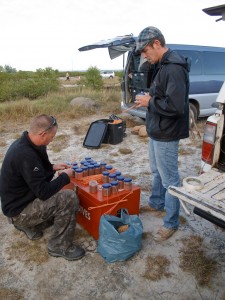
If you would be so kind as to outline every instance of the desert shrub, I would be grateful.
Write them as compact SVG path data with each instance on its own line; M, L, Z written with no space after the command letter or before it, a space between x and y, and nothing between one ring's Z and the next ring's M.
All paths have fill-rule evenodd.
M32 100L47 94L51 91L57 91L59 88L58 75L57 71L55 71L50 68L44 69L38 69L35 73L29 72L7 73L0 73L0 102L4 102L8 100L15 100L24 97Z
M87 71L85 75L83 80L86 87L91 88L95 90L99 90L103 88L103 81L100 74L100 70L95 67L90 67Z

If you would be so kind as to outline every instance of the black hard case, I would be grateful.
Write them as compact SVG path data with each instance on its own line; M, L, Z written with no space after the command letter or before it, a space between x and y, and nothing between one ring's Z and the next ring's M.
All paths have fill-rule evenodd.
M122 121L121 122L117 124L113 124L114 120L108 119L101 119L94 122L92 122L89 128L82 146L89 148L100 148L101 144L104 143L108 144L112 144L114 145L122 142L124 137L126 128L125 123L126 122Z

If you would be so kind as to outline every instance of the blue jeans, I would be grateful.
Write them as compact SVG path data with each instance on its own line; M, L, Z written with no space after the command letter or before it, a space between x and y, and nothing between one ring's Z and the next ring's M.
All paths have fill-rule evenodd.
M168 193L167 188L171 185L176 186L180 186L180 180L178 170L178 150L179 140L175 141L165 142L157 141L150 139L149 144L149 152L150 166L152 173L152 193L149 199L149 205L154 208L158 210L163 210L165 207L166 213L164 220L164 227L169 228L177 229L179 225L179 215L180 203L178 198Z

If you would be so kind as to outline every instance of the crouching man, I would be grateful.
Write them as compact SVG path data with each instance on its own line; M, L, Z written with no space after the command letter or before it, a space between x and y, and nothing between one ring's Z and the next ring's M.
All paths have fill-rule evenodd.
M67 164L51 164L48 157L46 146L52 141L56 134L58 127L56 119L54 117L42 114L31 120L29 131L25 131L20 138L13 142L7 152L3 161L0 178L0 188L1 204L3 213L15 227L17 229L25 233L29 239L34 240L41 238L43 234L42 229L44 223L53 223L51 236L48 242L48 253L53 256L58 257L62 257L68 260L76 260L81 258L85 255L85 251L80 246L73 244L76 224L76 214L78 211L79 201L75 193L71 190L60 190L70 182L70 176L72 176L72 168L67 168ZM53 179L55 172L60 170L60 176Z

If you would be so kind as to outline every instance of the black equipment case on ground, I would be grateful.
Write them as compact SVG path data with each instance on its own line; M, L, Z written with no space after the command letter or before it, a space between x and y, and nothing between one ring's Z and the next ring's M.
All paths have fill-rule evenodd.
M118 118L116 119L102 119L92 122L89 128L83 143L83 146L87 148L100 148L102 143L111 144L115 145L122 142L125 135L126 127L126 122L123 120ZM120 120L122 121L118 123L114 123L114 120Z

